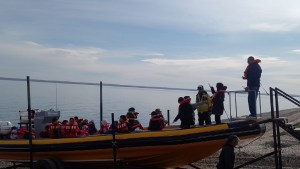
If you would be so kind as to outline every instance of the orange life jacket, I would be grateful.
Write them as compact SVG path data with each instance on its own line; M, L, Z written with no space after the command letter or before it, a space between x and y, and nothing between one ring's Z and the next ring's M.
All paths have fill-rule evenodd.
M48 131L50 139L51 138L58 138L60 134L60 129L61 125L59 124L50 124L49 127Z
M215 93L213 95L211 100L213 104L215 103L217 96L221 93L225 93L226 90L220 90Z
M61 133L61 137L65 137L66 128L66 124L62 124L60 128Z
M66 126L65 133L65 137L72 138L73 138L77 137L79 132L80 132L80 130L78 126L79 125L73 124L74 125L67 124Z

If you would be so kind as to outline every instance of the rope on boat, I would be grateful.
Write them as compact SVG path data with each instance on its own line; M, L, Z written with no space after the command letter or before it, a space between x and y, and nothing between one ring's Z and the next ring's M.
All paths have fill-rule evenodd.
M255 139L244 145L236 147L239 149L239 150L249 145L262 137L264 135L261 135Z

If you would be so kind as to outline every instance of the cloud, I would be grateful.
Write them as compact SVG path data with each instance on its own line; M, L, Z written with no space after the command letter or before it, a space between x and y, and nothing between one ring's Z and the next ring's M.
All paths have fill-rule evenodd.
M168 66L200 66L211 67L215 67L219 69L231 67L229 68L236 68L241 66L241 63L244 63L246 66L246 59L250 56L255 56L255 58L259 58L260 59L264 62L272 63L276 63L287 62L282 60L278 57L263 57L252 55L246 54L248 55L242 55L242 57L216 57L214 58L202 57L199 59L173 59L159 58L145 59L140 61L145 62L157 65Z
M300 54L300 49L295 49L297 50L292 50L292 53L299 54Z
M154 57L152 56L157 57L161 57L165 56L165 54L159 53L146 53L141 55L147 56L151 56Z
M252 2L233 0L228 2L218 1L218 6L210 1L206 1L190 0L188 4L184 1L176 0L156 1L150 0L138 1L134 0L114 1L100 1L86 2L73 0L62 3L56 2L49 2L35 3L34 9L30 4L32 3L18 2L17 4L10 2L1 2L0 10L4 12L0 16L0 20L7 24L1 25L7 30L15 30L12 32L30 32L31 36L38 32L43 33L48 30L55 24L54 30L62 30L71 32L84 27L83 25L91 25L98 27L98 23L105 23L121 25L134 25L140 27L162 28L169 30L187 30L199 33L216 31L220 32L233 31L242 31L252 29L262 31L272 31L272 32L293 30L299 26L298 23L300 13L297 7L300 5L300 1L276 1L276 4L271 1L250 1ZM72 29L64 29L66 25L71 25ZM31 20L33 24L28 24L27 20ZM49 7L46 10L42 7L46 5ZM91 27L89 31L94 31ZM8 11L14 11L13 13Z
M212 1L191 0L187 2L180 0L142 0L91 1L87 2L76 0L67 0L63 2L37 2L30 0L25 2L0 1L0 33L1 39L0 44L1 74L15 76L27 74L42 78L50 76L54 79L61 78L75 79L79 78L102 79L119 83L138 84L145 84L152 83L156 85L179 86L192 85L201 81L208 81L215 82L220 80L235 84L241 82L240 77L247 64L246 59L249 55L238 55L250 52L256 57L262 59L263 74L273 77L268 80L272 82L280 72L290 73L299 72L298 68L299 58L292 60L288 55L282 57L290 47L295 48L298 41L298 36L300 13L299 7L300 1L294 0L287 1L283 0L267 0L262 2L257 0L251 1L234 0L230 1L218 1L218 6ZM293 54L300 54L299 50L294 50ZM274 32L270 34L257 32ZM276 34L281 31L285 34Z
M15 77L29 75L33 76L35 78L44 78L46 74L47 78L59 79L66 78L70 79L79 77L83 79L91 78L92 79L99 77L109 81L125 81L123 82L130 81L141 78L144 78L145 74L151 74L152 69L151 67L147 68L140 61L140 56L146 57L153 56L163 56L163 54L157 52L141 51L131 51L107 50L102 48L90 47L69 46L67 47L48 47L35 42L29 41L10 43L0 41L0 53L2 74L6 72L6 74L1 76L11 76Z
M225 58L214 58L196 59L166 59L160 58L146 59L141 61L143 62L147 62L158 65L166 65L179 66L196 65L211 63L218 62L223 62L231 58L227 58L223 57Z
M239 87L245 82L241 78L243 72L247 65L245 56L249 56L249 54L228 57L224 56L212 56L208 57L200 56L197 58L189 58L183 57L179 59L171 59L168 53L164 54L157 52L126 50L127 51L110 50L94 47L71 46L65 47L48 47L42 44L30 41L13 43L0 42L1 71L1 76L17 77L29 75L33 78L37 79L66 80L96 82L100 79L108 83L115 83L145 85L175 87L185 87L187 88L195 86L199 83L208 83L212 84L221 81L227 84L232 91ZM281 84L281 86L286 86L286 81L290 80L296 76L295 72L298 72L297 61L292 61L282 57L268 56L257 54L251 54L262 60L261 65L263 69L263 77L265 85ZM277 79L278 75L282 77L282 81ZM143 59L145 57L149 58Z
M274 61L272 62L276 61L280 61L282 60L278 57L264 57L266 58L262 57L259 59L266 61L272 61L270 62Z
M265 32L285 32L292 31L298 29L300 25L299 24L289 23L278 23L274 24L268 23L259 23L261 24L256 24L250 25L250 28L254 30Z

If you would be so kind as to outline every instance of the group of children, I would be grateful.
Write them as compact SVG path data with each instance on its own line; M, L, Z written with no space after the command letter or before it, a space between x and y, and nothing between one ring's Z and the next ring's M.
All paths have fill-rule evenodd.
M135 131L141 131L146 130L137 119L139 113L135 111L135 108L131 107L128 111L126 115L120 115L119 121L115 121L114 124L115 125L111 124L105 120L102 120L100 126L100 131L97 130L93 121L89 121L86 119L80 119L76 116L77 117L72 117L68 120L63 120L62 122L58 121L58 118L53 118L52 123L46 126L44 131L39 134L41 138L68 138L83 137L95 134L111 134L114 128L117 133L127 133ZM153 131L158 130L162 130L166 126L167 122L164 118L160 109L156 109L155 111L151 112L151 118L149 122L148 130L152 130Z
M100 130L97 130L95 125L93 121L89 121L86 119L79 119L76 115L74 118L72 117L68 120L58 121L58 118L53 118L51 124L46 126L44 131L38 134L41 138L68 138L83 137L96 134L109 134L113 131L120 133L129 133L134 131L137 132L142 131L146 129L152 131L162 130L168 122L164 117L160 109L156 109L150 113L151 117L149 121L149 126L145 129L137 119L139 113L135 111L135 107L130 107L125 115L121 115L118 121L116 121L112 124L105 120L102 120L100 124ZM221 124L221 116L224 110L224 105L225 91L228 88L221 83L216 84L217 91L214 90L214 87L210 87L213 95L211 96L205 91L202 85L197 86L198 92L196 96L196 104L191 104L191 98L188 96L178 98L179 107L178 108L178 114L175 118L173 122L175 122L180 119L181 123L179 128L190 128L190 126L195 125L195 119L194 110L197 109L198 116L199 126L207 125L211 125L211 114L215 114L215 120L216 124ZM12 133L22 138L25 132L21 132L21 130L16 133Z
M137 119L139 113L135 111L135 107L130 107L126 115L121 115L118 121L116 121L112 124L105 120L101 120L100 129L98 132L93 121L90 121L76 118L70 118L69 121L64 120L61 124L56 117L52 122L45 131L40 134L41 137L58 138L63 137L69 138L76 137L81 137L96 134L109 134L113 131L120 133L129 133L135 131L137 132L145 130L145 129ZM199 126L207 125L211 125L211 114L215 114L215 120L216 124L221 124L221 116L224 110L224 105L225 91L228 88L221 83L216 84L217 91L215 91L214 87L210 86L213 95L211 96L205 91L202 85L197 86L198 92L196 96L196 104L191 104L191 98L188 96L178 98L179 107L178 108L178 114L175 118L173 122L175 122L180 119L181 123L179 128L190 128L190 126L195 125L194 109L197 109L198 116ZM149 125L146 129L153 131L162 130L166 126L167 122L164 117L160 109L157 109L151 112L151 118L149 121Z
M112 133L112 132L114 128L116 132L121 133L127 133L135 131L137 132L145 130L145 129L137 119L137 117L139 113L135 111L135 107L131 107L130 109L129 107L127 114L125 115L121 115L119 119L119 121L115 121L114 124L110 124L105 120L102 121L100 127L99 133L103 134L107 134ZM160 109L156 109L156 110L151 112L151 118L149 122L149 126L146 128L149 130L155 131L156 130L161 130L166 126L167 122L164 118Z
M76 116L73 118L72 116L69 120L63 120L62 122L58 121L58 118L53 118L51 124L46 126L44 131L40 132L40 137L45 138L68 138L83 137L97 133L97 130L93 121L89 121L86 119L80 119Z
M221 82L216 84L217 91L215 91L214 87L210 86L213 95L211 96L205 91L203 86L199 85L197 89L198 91L197 95L196 96L196 102L195 104L191 104L191 99L189 96L181 97L178 98L179 107L178 108L178 114L175 118L173 122L176 122L179 118L181 122L180 127L183 128L190 128L190 126L195 125L195 123L194 110L197 109L198 116L199 126L207 125L211 125L212 124L211 119L211 114L215 114L215 120L216 124L220 124L221 122L221 115L223 114L224 108L224 103L225 94L224 94L228 86L224 86Z

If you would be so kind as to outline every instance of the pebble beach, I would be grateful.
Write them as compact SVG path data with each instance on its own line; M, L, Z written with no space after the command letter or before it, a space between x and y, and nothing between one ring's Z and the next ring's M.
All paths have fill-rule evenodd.
M266 130L265 134L253 140L241 140L239 144L242 148L234 150L236 153L235 166L238 166L246 162L262 156L274 151L273 144L273 135L272 124L268 123L266 126ZM300 169L300 141L293 137L288 133L282 129L280 129L282 150L282 163L284 169ZM218 162L218 158L220 150L209 157L194 163L193 162L192 166L189 165L182 168L189 169L199 168L204 169L215 169ZM275 160L274 155L270 156L265 158L250 165L243 167L243 169L275 169ZM289 109L280 111L280 117L286 117L289 123L294 122L300 122L300 109ZM261 118L265 119L270 118L270 113L263 113Z

